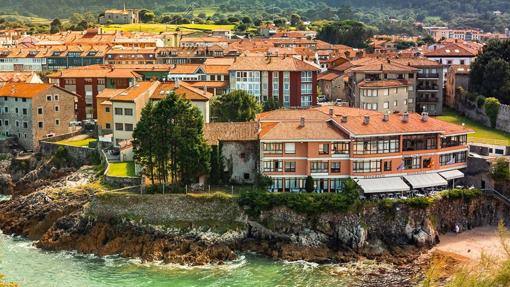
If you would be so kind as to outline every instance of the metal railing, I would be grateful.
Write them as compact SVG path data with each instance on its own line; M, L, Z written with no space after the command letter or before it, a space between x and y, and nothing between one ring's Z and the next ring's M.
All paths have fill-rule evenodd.
M494 197L498 199L502 202L508 206L510 206L510 198L509 198L501 193L497 191L494 189L483 189L482 191L486 193L486 194Z

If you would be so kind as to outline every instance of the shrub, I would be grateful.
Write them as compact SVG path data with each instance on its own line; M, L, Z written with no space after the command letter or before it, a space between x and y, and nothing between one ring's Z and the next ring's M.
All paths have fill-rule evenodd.
M257 173L255 177L255 186L259 189L263 190L267 190L272 184L272 178L266 175L260 174L262 173Z
M467 199L471 199L479 196L483 193L478 189L450 189L452 190L447 190L442 192L441 195L443 198L456 199L462 199L460 198Z
M359 199L352 199L350 196L343 193L325 193L321 194L313 193L280 193L258 192L245 192L240 195L239 204L244 207L247 213L252 216L258 216L261 211L273 209L272 208L281 206L286 207L298 213L309 215L317 215L326 212L345 212L354 209L359 202Z
M491 176L494 180L498 181L502 181L509 180L510 178L510 174L509 163L507 159L503 157L499 157L494 164L491 169Z
M491 97L492 98L487 98L485 101L485 106L484 104L486 114L489 118L491 123L491 125L494 129L496 127L497 117L499 112L500 104L499 100L495 98Z

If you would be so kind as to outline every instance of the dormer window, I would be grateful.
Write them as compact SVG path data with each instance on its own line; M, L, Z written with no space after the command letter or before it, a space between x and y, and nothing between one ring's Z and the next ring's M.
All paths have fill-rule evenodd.
M96 56L97 54L97 52L95 51L90 51L87 56Z
M61 52L59 51L54 51L52 54L52 56L60 56L61 54Z

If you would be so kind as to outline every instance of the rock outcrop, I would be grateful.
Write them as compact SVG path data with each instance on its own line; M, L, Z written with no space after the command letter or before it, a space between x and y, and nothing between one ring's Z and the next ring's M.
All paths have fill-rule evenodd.
M58 191L48 189L17 197L5 202L0 202L0 228L4 233L22 235L37 241L37 247L52 250L76 250L80 252L101 255L119 254L126 257L135 257L150 261L196 265L222 262L234 259L237 251L253 251L273 258L292 261L303 260L322 263L352 261L359 257L384 260L399 264L407 263L413 260L424 250L438 242L438 234L454 230L456 225L462 230L484 225L495 225L500 218L507 218L509 214L507 207L492 199L481 196L470 200L456 199L439 199L426 208L414 208L400 203L389 207L367 204L358 210L349 212L331 212L310 216L298 213L286 207L278 207L261 212L258 216L247 216L234 197L207 197L184 195L147 195L104 193L101 196L86 188L76 191L63 188Z

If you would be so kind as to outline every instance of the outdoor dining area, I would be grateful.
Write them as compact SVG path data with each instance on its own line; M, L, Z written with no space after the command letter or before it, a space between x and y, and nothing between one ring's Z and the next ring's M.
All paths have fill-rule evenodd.
M455 180L465 177L464 174L458 170L450 170L441 172L427 173L407 175L401 176L373 178L363 178L355 180L363 191L363 197L372 199L395 198L405 199L411 197L423 197L430 196L449 187L456 187Z

